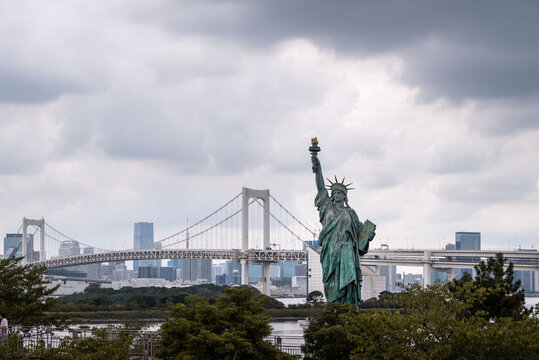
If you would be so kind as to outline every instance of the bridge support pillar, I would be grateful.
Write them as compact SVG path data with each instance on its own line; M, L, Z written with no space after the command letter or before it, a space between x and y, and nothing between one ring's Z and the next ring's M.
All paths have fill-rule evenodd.
M241 262L241 268L242 272L241 279L241 285L248 285L248 275L249 267L248 262L246 259L242 259Z
M424 252L423 261L423 287L427 287L426 286L431 284L431 253L430 251L426 251Z
M269 190L256 190L243 187L242 190L242 251L247 251L249 248L249 200L252 198L263 200L263 249L269 248L270 244L270 194ZM248 285L248 274L249 264L247 260L242 260L242 285ZM264 265L264 293L269 292L269 266L266 270L266 265ZM266 278L266 272L268 275Z
M34 260L35 259L28 259L28 255L33 256L33 248L28 250L28 226L38 226L40 229L40 259L41 261L45 260L45 252L44 248L45 236L45 221L43 218L40 220L36 220L28 219L24 217L23 220L22 232L21 249L21 256L23 256L22 264L26 264Z
M263 262L263 274L264 280L263 289L263 293L268 296L270 296L271 279L270 276L270 263L265 262L264 264Z

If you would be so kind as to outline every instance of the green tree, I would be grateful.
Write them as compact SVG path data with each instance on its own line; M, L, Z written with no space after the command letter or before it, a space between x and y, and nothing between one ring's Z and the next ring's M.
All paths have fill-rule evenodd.
M237 289L225 289L225 295L217 299L216 305L210 305L207 299L196 296L190 296L186 298L186 304L179 304L171 307L171 316L167 318L160 330L162 341L162 350L160 357L166 359L267 359L292 359L296 358L282 352L263 339L271 334L270 318L260 315L264 310L260 300L253 300L254 290L248 287Z
M525 306L525 293L520 281L514 281L514 273L512 261L504 270L504 265L506 261L502 253L498 253L495 258L491 257L486 262L482 260L479 264L474 267L476 275L474 279L467 273L460 279L455 279L449 283L449 290L455 292L468 282L473 282L476 286L472 289L490 289L489 293L483 301L477 304L469 310L473 314L477 314L481 312L489 319L497 320L503 317L512 317L515 319L519 319L528 312Z
M401 309L392 311L383 310L375 312L356 312L352 309L330 303L321 318L312 320L309 327L305 332L305 344L304 351L310 355L306 358L335 360L344 359L454 359L537 359L539 352L539 322L537 316L525 316L521 319L503 318L499 321L492 322L484 316L486 312L471 312L477 305L482 303L493 293L494 289L482 288L472 282L465 282L457 289L449 289L450 286L439 283L424 289L417 285L411 285L392 298Z
M309 293L306 299L306 302L311 303L322 302L324 298L324 297L323 293L317 290L316 290Z
M22 265L19 263L22 258L0 259L0 312L5 313L7 318L11 324L15 324L27 326L40 325L58 325L66 319L61 314L47 314L53 308L58 300L48 297L55 292L58 286L49 286L50 282L43 279L46 269L45 267L39 267L31 265Z
M61 360L100 360L104 359L113 360L126 360L130 359L130 348L134 337L129 333L118 327L113 329L107 328L92 328L93 336L79 339L65 338L61 340L60 345L56 348L47 348L43 342L36 347L23 348L19 345L21 340L18 334L10 334L8 341L4 346L0 347L0 359L4 360L28 360L32 359Z

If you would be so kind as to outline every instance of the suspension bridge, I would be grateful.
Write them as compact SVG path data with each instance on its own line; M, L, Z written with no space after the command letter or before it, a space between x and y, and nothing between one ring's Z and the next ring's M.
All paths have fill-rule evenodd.
M43 219L23 219L22 230L21 253L26 255L23 260L23 264L30 263L51 268L117 261L153 259L210 259L231 260L242 264L242 284L247 284L251 280L262 281L264 292L269 295L269 264L274 262L289 261L307 261L305 241L315 239L315 232L299 220L266 190L257 190L244 187L241 192L216 210L197 222L150 245L151 247L139 249L104 249L75 239L58 230ZM263 264L263 278L251 279L248 269L251 263ZM33 240L39 231L39 247ZM78 251L72 251L75 243ZM33 229L33 234L28 233Z
M316 240L316 232L296 217L271 195L269 190L256 190L243 187L241 192L213 212L191 225L152 244L148 248L114 249L105 249L77 240L65 234L42 219L24 219L17 235L22 231L21 249L14 249L12 253L26 254L22 264L31 263L52 268L128 260L173 259L204 259L227 260L241 263L242 269L241 283L246 285L251 281L262 281L264 293L269 294L269 265L274 262L291 261L306 261L308 254L305 241ZM372 249L362 259L362 264L377 267L386 265L409 266L423 266L425 283L430 283L430 275L432 271L441 271L450 272L455 268L470 268L479 262L495 255L496 252L503 252L514 265L515 269L539 271L539 252L473 250L469 251L456 250L400 249L390 250L382 249ZM263 264L263 278L249 278L249 264ZM39 232L39 246L33 241ZM77 251L73 251L73 244L76 244ZM312 267L319 260L313 260Z

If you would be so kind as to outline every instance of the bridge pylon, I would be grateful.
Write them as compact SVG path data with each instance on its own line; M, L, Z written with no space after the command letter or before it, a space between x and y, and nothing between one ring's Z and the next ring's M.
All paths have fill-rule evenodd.
M249 200L252 198L263 200L263 249L267 249L270 245L270 190L257 190L244 187L242 189L242 251L245 251L249 249ZM269 263L264 262L263 265L263 294L270 295L270 280ZM242 285L248 285L249 279L248 273L249 267L249 263L247 259L241 259L242 269Z
M22 246L21 253L23 257L22 264L28 264L28 232L27 230L28 226L36 226L40 228L40 261L45 261L45 252L44 248L45 238L45 221L43 218L39 220L29 219L23 217L22 234ZM31 259L32 262L35 259Z

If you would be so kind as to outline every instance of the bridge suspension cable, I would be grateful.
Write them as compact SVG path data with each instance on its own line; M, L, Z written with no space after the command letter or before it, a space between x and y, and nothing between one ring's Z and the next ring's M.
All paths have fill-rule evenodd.
M154 244L161 243L165 241L170 239L187 232L191 229L207 220L219 212L233 202L243 194L241 193L237 195L225 204L204 218L190 226L178 232L158 241L154 242ZM168 246L170 245L165 245Z
M270 211L270 216L282 226L291 234L298 240L303 243L305 240L303 239L279 219ZM293 219L301 225L315 237L315 233L314 233L309 229L302 224L299 220L287 211L288 214L292 216ZM262 208L263 206L258 199L254 199ZM272 198L273 200L277 202L273 197ZM281 204L282 208L286 210Z
M304 224L298 219L276 199L270 194L270 198L277 204L290 216L298 223L315 237L316 235L317 234ZM281 225L285 226L282 224L281 224Z
M190 237L189 240L191 240L197 237L198 236L208 232L216 228L232 218L242 212L242 211L241 207L240 209L236 211L230 215L225 218L221 220L217 223L203 230L202 230L195 234ZM185 238L170 244L165 245L161 246L164 248L181 243L185 242L189 239ZM186 230L195 226L196 225L201 223L202 221L198 222L200 223L195 224L188 228ZM249 205L253 203L257 199L253 199L249 204ZM232 200L234 200L239 196L237 196ZM225 205L225 206L229 204L230 202ZM206 217L205 219L209 218L210 217Z
M71 237L66 235L53 227L46 222L45 221L45 226L55 232L55 233L68 240L76 242L86 247L93 248L94 250L98 250L106 252L106 251L110 251L112 250L99 248L82 242L78 240L76 240ZM49 238L59 243L61 243L65 240L61 240L50 234L46 232L45 235Z

